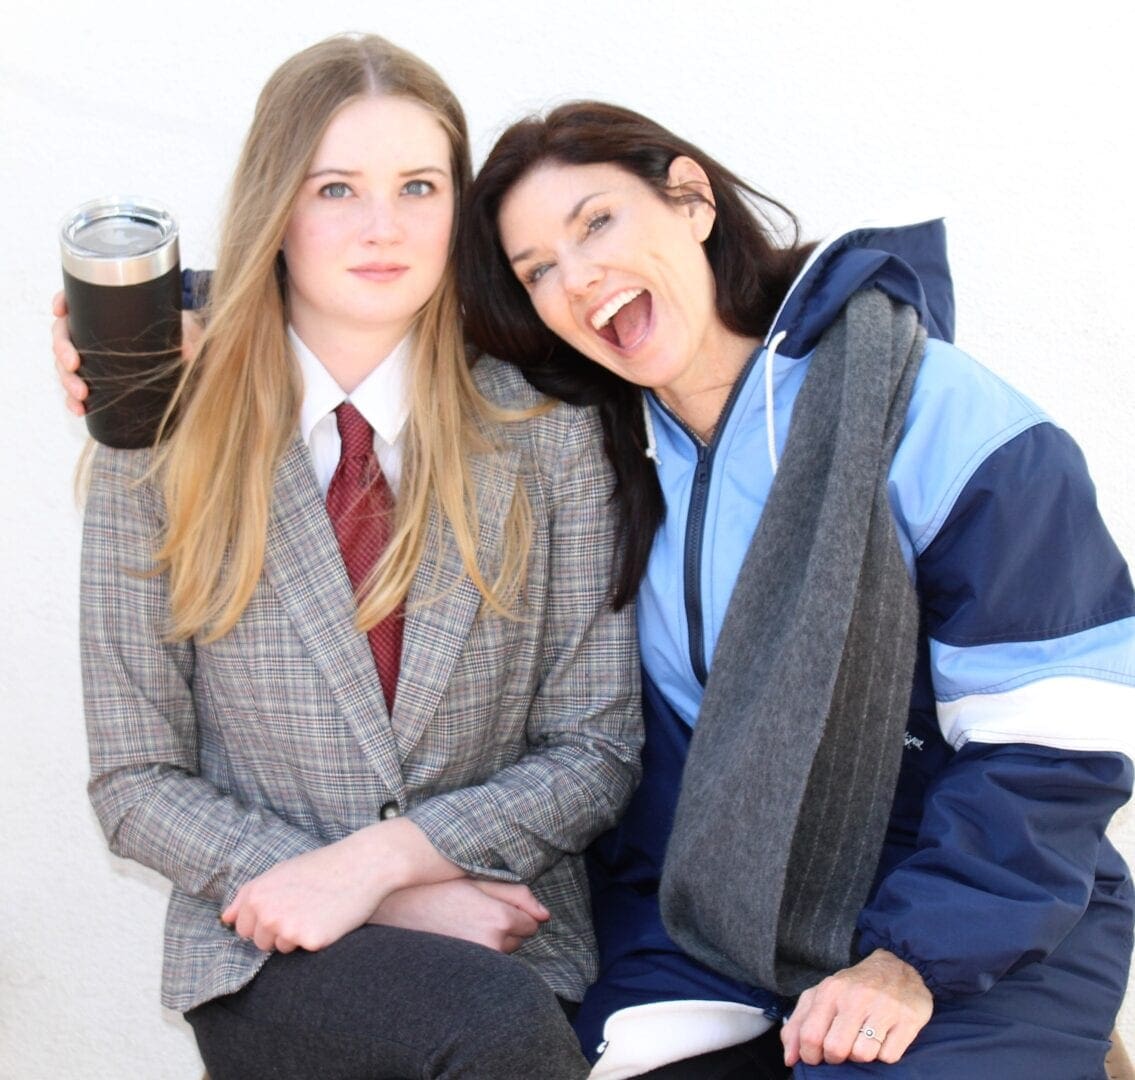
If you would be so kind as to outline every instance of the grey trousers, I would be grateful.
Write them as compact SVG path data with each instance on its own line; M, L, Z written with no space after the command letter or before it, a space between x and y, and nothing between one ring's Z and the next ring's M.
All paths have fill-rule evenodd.
M359 928L324 951L272 955L251 983L234 994L205 1003L186 1013L211 1080L530 1080L582 1080L590 1070L559 1001L539 976L518 959L458 939L379 926Z

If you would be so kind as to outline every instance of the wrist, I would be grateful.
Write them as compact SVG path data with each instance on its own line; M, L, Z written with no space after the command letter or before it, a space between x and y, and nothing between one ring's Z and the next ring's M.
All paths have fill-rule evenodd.
M438 852L419 828L407 818L400 817L374 823L352 834L358 848L355 854L364 860L373 873L382 898L399 889L462 877L465 873Z

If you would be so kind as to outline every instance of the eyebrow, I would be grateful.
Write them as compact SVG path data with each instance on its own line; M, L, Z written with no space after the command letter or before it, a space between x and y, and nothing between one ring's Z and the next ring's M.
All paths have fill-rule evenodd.
M564 227L569 226L578 218L584 207L590 201L609 192L602 190L585 195L575 203L563 219ZM511 266L531 256L534 251L532 247L518 253L509 260Z
M399 178L406 178L431 173L445 177L449 176L449 170L436 166L423 166L401 171L397 174ZM332 167L327 167L310 172L305 178L309 180L327 175L339 175L349 177L361 175L362 170L355 170Z

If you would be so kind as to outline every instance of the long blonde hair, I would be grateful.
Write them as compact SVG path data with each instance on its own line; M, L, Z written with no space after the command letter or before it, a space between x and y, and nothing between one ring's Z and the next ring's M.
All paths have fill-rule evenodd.
M279 253L295 199L327 126L344 104L367 95L391 95L415 101L435 114L450 139L455 203L453 233L472 174L465 119L458 101L437 73L418 58L377 36L341 35L321 42L288 59L265 84L233 179L201 347L179 389L176 426L155 462L169 514L156 562L170 576L171 636L214 640L230 630L248 604L263 567L274 475L297 427L302 390L286 338L286 274ZM468 368L451 256L437 290L416 317L404 469L393 539L359 592L356 624L365 631L404 601L423 553L430 515L435 505L450 525L466 571L492 609L508 616L528 557L528 505L519 482L510 515L501 570L491 586L477 565L478 526L468 458L489 449L486 424L509 418L477 393Z

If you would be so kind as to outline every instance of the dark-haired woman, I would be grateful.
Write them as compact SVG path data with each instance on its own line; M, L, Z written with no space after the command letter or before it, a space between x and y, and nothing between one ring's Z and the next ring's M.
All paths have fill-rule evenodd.
M791 1066L798 1077L1101 1077L1109 1033L1127 982L1133 893L1127 869L1103 833L1132 788L1127 722L1135 702L1135 595L1128 572L1096 509L1093 487L1076 444L1033 405L952 345L953 304L941 221L858 229L819 247L781 244L776 227L793 219L692 145L629 110L582 102L512 126L497 143L475 183L460 254L467 328L484 350L519 365L536 386L562 399L600 405L626 545L620 587L637 592L648 729L643 781L624 820L593 848L593 902L603 972L586 997L577 1024L587 1052L600 1055L594 1078L782 1075Z

